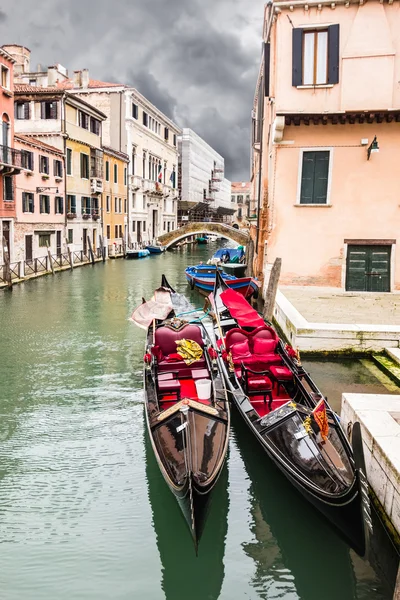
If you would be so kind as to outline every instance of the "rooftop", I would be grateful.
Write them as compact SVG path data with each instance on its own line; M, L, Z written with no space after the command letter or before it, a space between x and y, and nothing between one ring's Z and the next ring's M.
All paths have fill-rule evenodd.
M24 135L20 134L15 134L14 138L16 142L26 143L34 146L40 149L58 154L63 155L63 151L59 150L59 149L44 142L38 139L33 136Z

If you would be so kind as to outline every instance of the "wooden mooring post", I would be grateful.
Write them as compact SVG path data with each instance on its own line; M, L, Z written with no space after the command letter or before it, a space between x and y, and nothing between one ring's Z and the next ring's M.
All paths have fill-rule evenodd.
M12 290L12 277L10 265L10 260L9 249L5 238L3 235L2 242L3 251L4 269L4 274L3 274L5 282L6 283L9 290Z
M104 239L102 235L99 236L99 237L101 253L102 261L105 262L106 258L106 249L104 243Z
M90 236L88 234L87 239L87 241L89 249L89 256L90 254L92 264L95 264L95 259L92 244Z
M125 259L126 255L126 245L124 236L122 236L122 246L123 256Z
M54 267L53 262L52 256L51 254L51 250L47 241L46 244L48 256L50 267L53 275L55 275Z
M263 315L264 319L271 322L272 321L275 304L276 297L281 270L282 262L282 258L276 258L272 268L270 274L265 300Z

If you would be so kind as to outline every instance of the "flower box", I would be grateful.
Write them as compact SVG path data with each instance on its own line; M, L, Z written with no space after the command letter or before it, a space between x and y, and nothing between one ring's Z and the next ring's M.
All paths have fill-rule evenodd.
M67 213L67 219L74 219L78 216L77 215L76 213Z
M98 214L93 214L92 216L93 220L97 221L100 217L100 215Z
M82 213L82 217L85 221L86 220L90 219L91 215L86 213L84 213L83 215Z
M48 180L50 177L48 174L42 174L42 180Z
M62 181L62 177L58 176L55 176L55 180L56 182L60 182Z

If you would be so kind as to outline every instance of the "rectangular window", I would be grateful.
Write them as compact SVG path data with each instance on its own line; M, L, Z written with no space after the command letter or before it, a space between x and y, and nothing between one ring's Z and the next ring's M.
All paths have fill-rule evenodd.
M1 66L1 84L3 88L10 89L9 70L6 66L2 65Z
M122 225L119 225L119 236L122 240L123 235L122 230Z
M41 119L57 119L57 102L55 101L45 101L41 102Z
M109 161L106 161L106 165L105 174L106 181L109 181L110 180L109 176L110 178L109 168L110 164L109 166Z
M132 103L132 117L136 119L138 119L138 106L134 103Z
M67 166L66 164L67 175L72 175L72 149L68 148L67 149Z
M147 231L146 230L146 221L143 221L143 232Z
M111 234L111 229L110 225L107 225L106 231L107 233L107 238L109 241Z
M118 225L115 225L115 238L118 238Z
M67 242L68 244L72 244L73 242L73 229L68 229L67 232Z
M122 200L123 199L119 198L119 212L121 215L122 211Z
M304 151L302 158L301 186L300 195L300 204L327 204L330 150L324 151Z
M91 197L82 196L81 198L82 212L83 215L90 215L91 213Z
M61 196L55 196L55 214L63 214L64 212L64 198Z
M89 124L90 116L85 113L81 111L79 111L78 114L79 122L79 126L87 130L89 129Z
M167 230L166 229L166 223L164 220L163 227L163 231Z
M118 183L118 168L117 164L114 164L114 183Z
M74 214L76 214L76 196L74 195L67 195L67 213Z
M9 202L15 201L14 200L14 186L13 177L11 176L4 176L3 179L3 197L4 201Z
M169 130L166 126L164 129L164 138L167 142L169 139Z
M49 175L49 158L45 156L40 155L39 158L39 169L40 173Z
M50 214L50 196L46 195L41 195L39 196L40 206L40 213L43 214Z
M333 25L323 28L308 29L302 28L293 28L292 33L292 85L297 87L302 86L313 86L335 84L339 83L339 25Z
M127 200L125 197L124 202L124 213L127 214Z
M110 196L106 196L106 212L109 213L110 211Z
M114 212L117 213L118 211L118 200L119 199L115 198L114 203Z
M124 184L126 187L127 183L127 169L125 166L124 171Z
M135 209L136 203L136 195L134 192L132 195L132 208Z
M135 233L136 231L136 221L133 221L132 224L132 232Z
M54 176L57 177L62 178L63 176L63 168L62 161L58 160L54 160L53 166L54 172Z
M146 207L146 196L143 195L142 202L142 207L144 211Z
M89 155L82 153L80 155L81 179L89 179Z
M50 247L51 243L51 238L50 234L39 234L38 239L39 237L38 243L39 247Z
M132 154L131 167L132 171L132 175L136 174L135 173L135 165L136 153L136 149L133 149Z
M99 136L100 134L100 127L101 123L99 120L92 117L90 119L90 131L96 135Z
M173 139L173 145L176 146L177 142L177 138L176 134L174 134Z
M23 192L22 195L22 209L24 213L34 213L34 194L29 192Z
M34 156L33 152L24 150L22 150L21 153L21 166L24 168L32 171L34 168Z
M147 113L143 111L143 125L148 126L148 117Z
M26 120L30 119L30 103L28 102L16 102L15 105L15 118L19 120Z

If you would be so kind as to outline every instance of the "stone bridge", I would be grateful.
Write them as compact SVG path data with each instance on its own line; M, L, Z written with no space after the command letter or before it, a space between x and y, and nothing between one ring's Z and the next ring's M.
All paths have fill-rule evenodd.
M158 242L168 248L173 246L180 241L186 238L194 235L198 236L202 234L215 234L228 239L240 245L247 245L250 239L249 231L245 230L240 230L224 223L206 222L190 222L175 230L162 235L158 238Z

